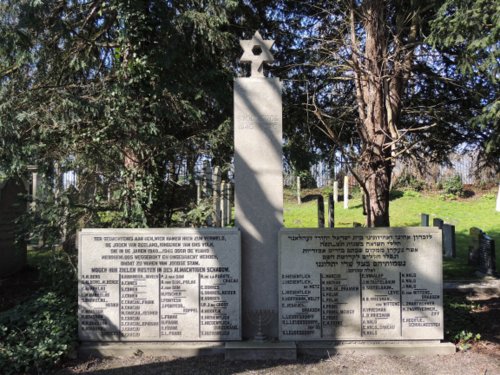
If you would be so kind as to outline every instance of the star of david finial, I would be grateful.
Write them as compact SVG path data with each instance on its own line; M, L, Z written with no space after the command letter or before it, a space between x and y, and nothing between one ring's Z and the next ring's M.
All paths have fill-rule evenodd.
M264 77L263 67L264 63L270 63L274 61L274 58L270 50L274 43L274 40L264 40L258 31L256 31L253 37L248 40L240 40L240 44L244 51L244 52L240 59L240 62L245 63L251 63L251 77Z

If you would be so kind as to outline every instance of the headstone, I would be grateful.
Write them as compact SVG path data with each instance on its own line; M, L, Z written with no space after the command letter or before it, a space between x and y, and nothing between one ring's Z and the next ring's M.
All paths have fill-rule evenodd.
M478 270L482 273L488 275L494 276L498 276L496 269L495 241L489 236L482 232L479 238L478 265Z
M442 227L444 223L444 221L443 220L438 218L434 218L433 221L433 226L435 227L439 227L437 228L442 229Z
M338 183L339 182L335 181L333 183L333 198L335 203L338 203L338 194L339 190L338 187Z
M436 228L411 227L407 228L360 228L322 229L283 229L280 233L280 269L279 273L280 287L280 339L284 341L333 340L370 343L397 343L403 340L441 340L443 336L443 318L441 232Z
M498 195L497 193L496 209L497 212L500 212L500 185L499 183Z
M429 215L427 214L422 213L421 216L421 226L424 227L428 227L429 225Z
M345 176L344 179L343 193L344 199L344 209L348 209L349 191L349 180L348 176Z
M301 201L301 185L300 176L297 176L296 179L296 188L297 200L297 204L299 204L299 206L302 202Z
M204 162L203 160L203 173L202 188L202 192L203 198L208 198L212 196L212 170L210 164L206 159Z
M330 228L334 228L335 224L335 219L334 212L335 212L334 208L335 206L333 194L329 194L328 197L328 225Z
M232 203L231 205L232 199L232 185L229 181L226 186L227 190L227 194L226 205L227 205L226 210L226 222L228 225L231 224L232 216Z
M445 257L450 258L455 258L456 256L456 243L455 230L455 226L450 224L443 224L442 228L443 236L443 252Z
M318 228L324 228L324 222L325 224L324 215L324 199L322 195L320 194L312 194L306 196L302 198L301 199L302 202L309 202L315 200L317 201L317 210L318 224Z
M265 329L268 336L277 337L277 315L278 303L276 297L278 288L277 273L278 251L277 253L278 234L283 222L282 134L282 114L281 81L276 78L265 78L263 72L263 63L274 61L270 49L274 41L264 40L258 32L249 40L240 40L244 53L240 61L251 63L251 77L234 79L234 141L235 225L241 230L242 246L242 255L243 309L243 337L252 338L257 334L257 327L253 318L256 311L264 309L275 311L275 317Z
M18 238L19 226L17 221L22 215L26 213L27 205L21 196L27 193L26 188L22 182L14 179L6 179L0 183L0 278L12 274L18 271L26 265L27 250L26 243Z
M240 304L241 290L240 236L238 229L215 229L170 228L166 229L83 229L79 235L79 336L81 341L193 341L241 340Z
M202 183L201 184L200 180L196 180L196 200L197 204L200 204L202 197L202 191L201 187Z
M215 227L221 227L221 209L220 211L221 203L221 171L219 166L215 166L213 170L212 183L212 187L213 195L212 193L213 209L214 212L213 217L213 222Z
M470 240L468 250L469 250L468 257L468 264L477 266L479 263L479 255L480 239L483 233L479 228L475 227L471 227L469 231L469 238Z

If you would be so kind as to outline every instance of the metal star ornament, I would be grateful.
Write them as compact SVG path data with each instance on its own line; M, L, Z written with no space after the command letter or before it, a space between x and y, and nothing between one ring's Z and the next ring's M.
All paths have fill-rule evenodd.
M240 40L240 45L244 51L244 52L240 59L241 63L251 63L251 77L264 77L263 67L264 63L270 63L274 61L274 58L270 50L274 43L274 40L264 40L259 32L257 30L251 40Z

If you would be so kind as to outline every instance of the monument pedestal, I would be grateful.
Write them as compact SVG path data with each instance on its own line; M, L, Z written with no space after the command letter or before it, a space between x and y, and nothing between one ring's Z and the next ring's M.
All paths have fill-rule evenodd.
M246 341L244 342L230 342L225 344L225 359L228 360L296 360L297 356L297 348L295 343L291 342L266 342Z

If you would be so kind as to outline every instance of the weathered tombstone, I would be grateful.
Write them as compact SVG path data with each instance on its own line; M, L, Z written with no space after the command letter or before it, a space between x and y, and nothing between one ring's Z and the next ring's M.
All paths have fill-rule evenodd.
M203 160L203 167L202 188L202 192L203 198L208 198L212 196L212 170L210 164L206 159L204 162Z
M317 210L318 224L318 228L324 228L325 224L324 215L324 199L322 195L320 194L312 194L301 198L301 201L305 203L305 202L309 202L315 200L317 201Z
M259 332L255 319L258 310L273 310L275 315L264 331L270 337L277 337L277 315L278 303L276 298L278 287L277 275L278 259L277 248L278 234L283 222L282 134L282 112L281 83L279 79L265 77L263 73L263 64L272 62L273 58L270 49L274 42L270 40L264 40L257 31L251 39L239 41L244 52L239 62L251 64L251 76L234 80L234 139L235 225L241 230L242 254L243 310L243 337L252 338Z
M344 203L344 209L348 209L349 191L349 180L348 176L345 176L344 179L343 191Z
M224 341L241 339L240 305L241 291L240 236L237 229L207 228L203 229L181 228L155 229L83 229L79 234L79 339L85 342L172 341Z
M221 203L221 171L219 166L215 166L213 170L212 181L212 189L213 195L212 193L213 211L214 211L213 218L213 223L215 227L221 227L221 209L220 211Z
M497 212L500 212L500 185L499 183L498 195L497 193L496 209Z
M6 179L0 183L0 278L18 271L26 265L27 249L25 242L18 238L19 226L17 220L27 211L27 203L22 199L22 195L27 193L27 189L21 181L13 179Z
M300 176L297 176L296 179L296 188L297 200L297 204L301 204L302 203L301 198L301 183Z
M338 203L338 194L339 190L338 187L338 183L339 182L335 181L333 183L333 198L335 203Z
M450 224L443 224L442 226L443 238L443 253L445 257L450 258L455 258L456 256L456 245L455 230L455 226Z
M454 353L454 346L440 343L444 333L443 326L442 259L441 251L442 243L441 231L436 228L403 228L282 229L280 233L279 279L280 283L280 325L279 336L281 341L318 342L323 340L341 345L368 345L389 350L410 345L413 356L417 350L425 350L429 353ZM335 350L335 345L322 347L317 344L310 346L303 344L302 348L310 347L316 351Z
M422 213L421 216L421 226L424 227L428 227L429 225L429 215L427 214Z
M221 183L221 192L220 207L221 223L221 227L225 227L228 224L226 220L227 216L226 210L227 208L227 184L224 180Z
M333 194L329 194L328 197L328 225L330 228L334 228L335 224L334 225L335 220L334 211L335 213L334 206L334 201Z
M197 180L195 181L196 185L196 200L197 204L200 204L202 196L202 188L200 180Z
M435 227L439 227L437 228L442 229L442 227L444 223L444 221L442 219L438 218L434 218L433 221L433 226Z
M480 239L483 233L479 228L475 227L471 227L469 231L469 236L470 240L468 250L469 250L468 257L468 263L471 265L475 265L476 267L479 263L479 255Z
M482 232L479 238L478 265L479 272L488 275L494 276L498 276L496 269L496 264L495 243L493 239L489 236Z
M231 206L232 198L232 185L229 181L226 186L227 190L227 196L226 202L225 200L227 206L226 209L226 223L229 225L231 223L232 217L232 204Z

